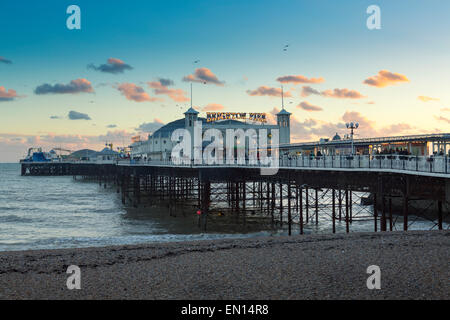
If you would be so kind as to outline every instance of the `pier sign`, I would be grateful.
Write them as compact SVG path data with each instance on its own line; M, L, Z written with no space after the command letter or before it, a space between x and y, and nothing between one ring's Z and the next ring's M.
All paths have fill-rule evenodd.
M245 120L247 119L251 121L266 123L267 122L266 113L248 113L250 114L244 113L222 112L207 112L207 119L206 117L207 122L212 122L224 120Z

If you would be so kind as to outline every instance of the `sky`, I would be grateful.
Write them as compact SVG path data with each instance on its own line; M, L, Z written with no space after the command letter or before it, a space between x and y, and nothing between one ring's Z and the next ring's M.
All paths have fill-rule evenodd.
M129 145L132 135L145 136L164 124L182 117L190 103L190 85L193 84L193 104L203 117L206 111L243 112L266 112L270 120L281 108L281 84L285 92L284 106L291 114L291 142L311 141L346 133L345 122L358 121L357 137L368 137L445 132L450 132L450 24L450 2L445 0L351 1L320 0L314 1L292 0L186 0L72 1L52 0L23 3L7 0L2 2L0 20L0 162L15 162L25 155L28 148L41 146L48 151L55 146L75 150L86 148L101 150L107 142L119 146ZM68 29L66 22L71 15L66 12L69 5L77 5L81 12L81 29ZM375 4L380 8L381 28L369 30L367 7Z

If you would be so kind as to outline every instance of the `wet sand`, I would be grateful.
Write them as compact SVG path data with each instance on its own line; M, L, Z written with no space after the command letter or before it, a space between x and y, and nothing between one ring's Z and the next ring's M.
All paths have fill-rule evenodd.
M0 253L0 299L450 299L450 231L403 232L338 234L334 235L314 235L188 242L93 248L6 252ZM369 290L366 285L367 275L366 270L369 265L378 265L381 270L381 290ZM66 281L69 276L66 272L68 265L78 265L81 269L81 290L67 290Z

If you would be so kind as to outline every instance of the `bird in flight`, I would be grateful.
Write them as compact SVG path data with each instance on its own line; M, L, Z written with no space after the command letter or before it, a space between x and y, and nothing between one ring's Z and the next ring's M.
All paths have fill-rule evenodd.
M199 60L195 60L194 63L195 64L199 63L201 61Z

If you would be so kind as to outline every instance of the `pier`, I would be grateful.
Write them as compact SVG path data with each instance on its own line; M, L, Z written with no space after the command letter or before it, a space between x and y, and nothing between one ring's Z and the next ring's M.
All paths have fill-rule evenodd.
M210 215L232 214L245 224L247 218L257 215L264 218L274 225L286 227L289 235L296 233L303 234L306 226L326 221L331 222L330 232L335 233L337 223L345 224L345 231L350 232L352 224L359 221L373 221L373 231L407 230L418 219L425 219L433 222L433 229L442 230L449 216L450 206L450 161L449 157L385 156L356 155L352 156L291 157L286 156L280 157L279 170L275 175L260 175L261 166L248 164L191 165L176 165L169 161L112 161L108 163L56 162L39 163L26 161L21 164L22 175L37 176L41 175L54 176L64 175L94 180L101 185L112 184L121 195L122 203L136 207L144 203L152 203L164 201L168 204L170 214L175 214L177 206L190 206L198 216L199 227L206 230ZM354 204L366 204L356 211Z

